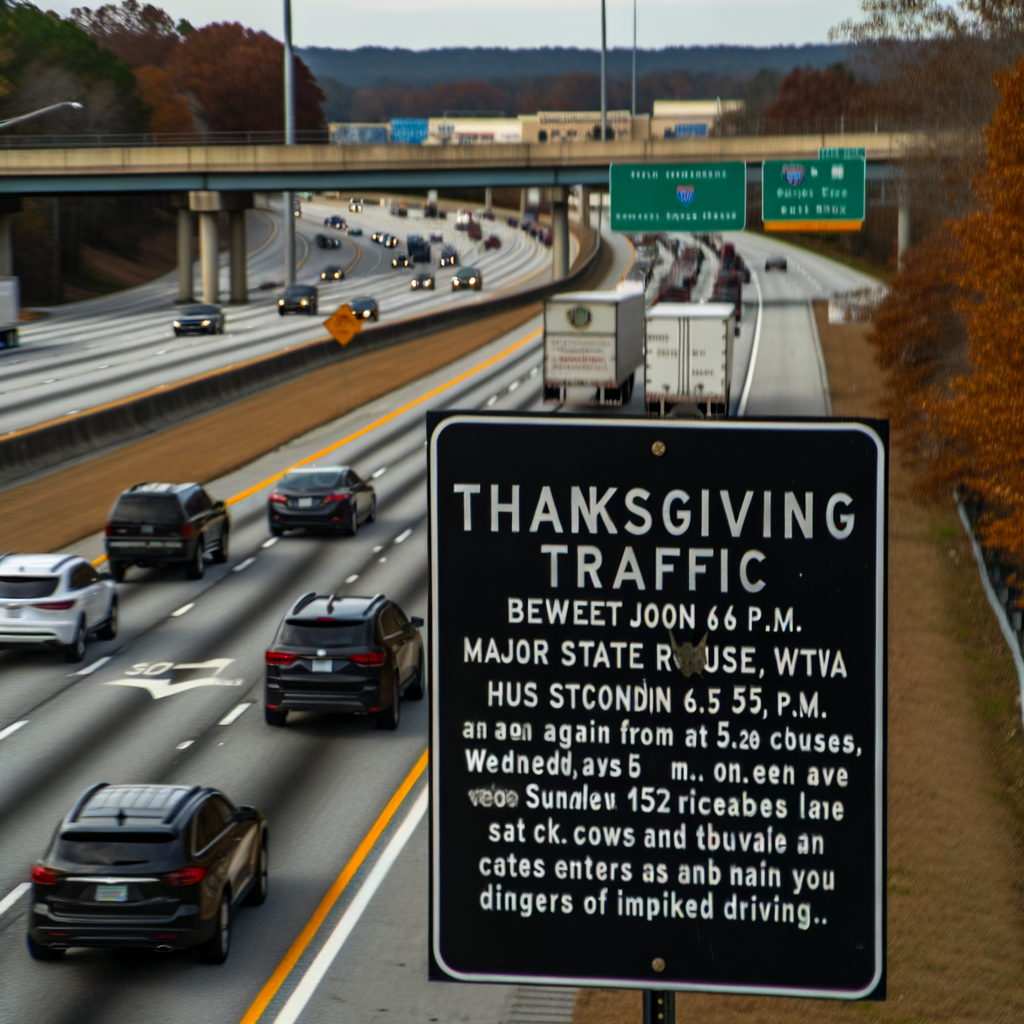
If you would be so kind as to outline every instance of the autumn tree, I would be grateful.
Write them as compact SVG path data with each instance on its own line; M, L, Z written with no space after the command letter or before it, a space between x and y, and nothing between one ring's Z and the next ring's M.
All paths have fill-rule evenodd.
M111 52L120 59L134 68L149 67L162 68L172 52L194 29L184 18L176 24L167 12L153 4L141 4L136 0L124 0L119 8L116 4L106 4L95 10L86 7L71 9L71 20L95 39L100 47Z
M857 81L849 69L840 64L826 69L795 68L781 80L778 96L765 113L765 120L770 127L783 131L804 130L809 126L814 130L833 130L840 119L862 117L870 111L872 106L872 90L865 84Z

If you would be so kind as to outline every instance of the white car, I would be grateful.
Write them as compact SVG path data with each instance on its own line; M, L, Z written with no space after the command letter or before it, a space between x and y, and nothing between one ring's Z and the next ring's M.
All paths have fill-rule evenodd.
M8 553L0 557L0 646L44 644L61 648L67 662L79 662L85 657L86 638L114 639L118 628L118 598L115 584L108 574L99 574L90 562L76 555Z

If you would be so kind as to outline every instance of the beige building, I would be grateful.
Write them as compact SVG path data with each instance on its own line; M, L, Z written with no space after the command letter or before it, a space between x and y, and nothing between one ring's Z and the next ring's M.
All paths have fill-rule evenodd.
M745 105L743 100L655 100L648 133L650 138L670 138L703 137L710 135L714 127L725 114L741 112Z

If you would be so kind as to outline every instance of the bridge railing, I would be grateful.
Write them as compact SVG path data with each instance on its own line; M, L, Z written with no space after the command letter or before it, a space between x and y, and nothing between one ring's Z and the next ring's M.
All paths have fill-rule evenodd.
M283 131L221 132L51 135L39 134L13 134L0 131L0 149L19 149L125 147L243 145L284 145L285 139ZM329 144L330 138L327 129L296 131L295 142L301 144Z

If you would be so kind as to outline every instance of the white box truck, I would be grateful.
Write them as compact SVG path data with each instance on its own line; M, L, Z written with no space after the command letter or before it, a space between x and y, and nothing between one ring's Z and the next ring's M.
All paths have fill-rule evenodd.
M643 364L644 328L644 295L640 291L626 289L613 291L571 292L552 296L544 304L544 401L550 403L593 405L622 405L628 402L633 390L635 372Z
M19 346L20 301L19 277L0 277L0 349L12 348Z
M732 303L658 303L646 312L646 401L649 415L666 416L679 404L696 404L707 417L718 418L728 414L735 319L735 308Z

